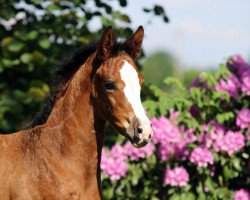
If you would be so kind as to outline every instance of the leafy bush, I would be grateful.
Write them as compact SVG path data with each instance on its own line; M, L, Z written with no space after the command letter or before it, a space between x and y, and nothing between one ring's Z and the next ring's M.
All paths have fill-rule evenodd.
M110 149L104 148L101 166L103 173L103 191L105 199L164 199L177 200L181 199L190 200L198 199L249 200L250 196L249 188L250 182L250 93L250 66L239 56L234 56L229 59L226 65L220 65L217 73L202 73L187 90L176 79L170 78L165 79L165 83L172 86L172 93L167 93L152 85L150 89L153 94L153 100L146 100L144 104L150 114L154 130L154 135L151 143L140 149L134 148L129 142L117 144Z

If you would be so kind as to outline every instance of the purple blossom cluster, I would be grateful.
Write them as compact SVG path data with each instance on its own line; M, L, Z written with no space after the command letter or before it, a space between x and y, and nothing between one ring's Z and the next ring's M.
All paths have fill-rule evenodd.
M231 57L227 64L227 65L229 69L232 73L227 79L228 80L221 79L219 80L219 84L214 88L218 91L224 91L228 92L231 97L235 99L239 96L239 92L241 92L245 94L246 95L250 95L250 65L246 63L242 57L238 55Z
M134 161L138 161L139 159L144 158L153 154L155 147L152 143L149 143L145 146L141 148L135 148L128 140L128 143L127 141L123 147L124 153L124 154L130 159Z
M203 144L208 148L212 148L217 152L223 151L227 152L228 155L231 155L245 146L245 137L242 132L239 131L235 132L230 130L226 130L226 128L214 121L212 121L206 125L202 125L202 131L198 139L199 142Z
M173 122L168 119L164 116L161 116L158 121L157 117L156 119L155 117L151 119L151 122L153 126L154 134L152 138L153 142L156 144L162 144L175 143L179 143L177 142L181 141L181 134L179 130L173 123Z
M172 169L168 169L165 171L164 182L165 185L176 186L182 187L183 186L187 185L187 184L189 181L189 175L185 168L183 167L176 167Z
M245 146L245 138L241 131L234 132L232 131L227 131L224 135L216 140L214 146L216 151L225 151L229 154L227 155L231 155Z
M229 93L229 95L235 99L239 96L239 92L238 91L240 87L240 82L237 77L233 74L232 74L226 79L228 80L221 79L219 80L219 84L215 86L215 90L218 91L225 91Z
M239 55L235 55L237 56L232 56L227 65L231 71L233 73L238 77L240 83L240 87L241 91L247 95L250 95L250 65L245 62L243 58Z
M243 129L246 128L250 127L250 109L244 108L240 110L237 115L236 120L236 125Z
M124 156L124 151L121 145L116 144L116 145L112 147L112 148L108 153L106 149L103 149L102 151L101 168L105 176L110 177L111 180L118 180L126 175L128 168L128 166L126 160L126 156Z
M210 164L212 165L214 163L214 159L213 155L210 150L205 147L198 147L194 148L190 156L190 162L191 162L198 165L200 167L207 167L209 163Z
M162 115L159 119L155 118L155 117L151 119L151 122L153 126L154 134L152 138L153 142L160 147L158 149L158 154L161 160L169 160L173 158L181 160L186 160L188 156L189 153L187 149L187 145L190 143L194 142L196 140L196 136L194 134L194 129L189 129L185 130L184 127L178 126L175 124L178 120L178 118L179 112L175 112L172 110L169 111L170 115L169 119Z
M125 176L128 170L128 166L127 161L129 159L135 161L137 161L153 154L155 147L152 143L148 143L145 147L139 148L135 148L130 142L126 142L123 146L118 144L112 147L113 148L109 151L108 152L105 148L102 150L101 169L102 169L105 176L110 177L111 180L118 180Z

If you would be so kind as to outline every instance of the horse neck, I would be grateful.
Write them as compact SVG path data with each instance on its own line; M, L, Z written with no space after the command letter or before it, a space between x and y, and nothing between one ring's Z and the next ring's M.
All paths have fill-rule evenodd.
M92 63L92 59L88 59L83 66L80 67L66 87L64 95L59 99L57 100L47 121L45 125L54 131L52 132L57 132L61 137L66 138L67 141L61 141L59 140L55 142L63 142L68 147L64 147L70 149L74 147L74 150L81 153L83 152L88 153L90 157L98 156L100 162L100 156L103 142L105 123L101 116L97 114L94 104L91 100L92 80L91 74L93 70L91 63Z

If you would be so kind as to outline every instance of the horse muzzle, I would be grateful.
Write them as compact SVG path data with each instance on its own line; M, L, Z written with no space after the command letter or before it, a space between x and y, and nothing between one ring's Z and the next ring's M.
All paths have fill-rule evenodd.
M128 129L127 130L128 137L130 141L133 145L134 146L138 148L145 146L149 141L153 134L152 126L149 120L145 120L141 121L137 119L134 119L130 124Z

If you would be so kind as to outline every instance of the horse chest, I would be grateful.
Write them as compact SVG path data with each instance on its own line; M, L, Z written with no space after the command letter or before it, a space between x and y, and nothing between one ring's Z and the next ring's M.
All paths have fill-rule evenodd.
M4 198L2 198L3 196L0 191L1 200L68 200L79 200L96 199L100 199L98 189L98 185L96 181L87 174L84 170L80 170L78 166L73 163L70 165L61 161L61 162L50 163L48 160L38 162L33 160L29 163L22 163L21 167L16 168L13 174L12 170L12 176L9 176L11 184L10 189L3 189L8 193L12 193ZM97 198L91 198L95 196Z

